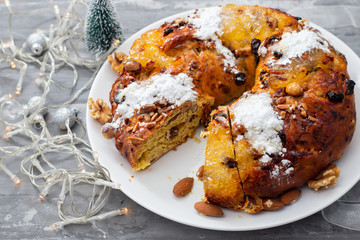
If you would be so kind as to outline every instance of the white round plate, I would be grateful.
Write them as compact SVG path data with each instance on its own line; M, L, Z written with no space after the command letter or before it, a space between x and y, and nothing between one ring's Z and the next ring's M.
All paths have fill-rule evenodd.
M200 144L192 138L185 143L178 147L176 151L170 151L144 172L133 172L128 163L115 148L114 141L103 138L100 131L101 125L97 121L93 120L87 110L86 122L88 131L88 135L92 148L98 152L100 163L110 171L112 181L120 183L122 191L134 201L153 212L174 221L188 225L206 229L230 231L240 231L262 229L283 225L309 216L330 205L342 196L354 186L360 178L359 164L360 148L360 133L356 131L352 141L341 160L336 163L341 170L341 175L335 187L322 191L316 192L303 186L301 196L295 203L278 211L267 212L263 211L258 214L252 215L231 210L224 209L224 217L216 218L199 215L192 206L204 197L202 182L195 180L192 192L184 198L176 198L172 192L173 185L180 179L189 176L197 179L195 175L197 170L204 162L205 140L199 137L200 127L195 137L201 140ZM323 34L335 47L345 55L348 61L348 70L352 80L357 82L355 92L357 107L357 118L359 119L360 93L359 89L360 81L360 59L347 45L326 30L312 24L312 26L320 30ZM93 83L89 96L94 99L102 98L107 102L111 87L117 76L111 69L107 61L102 67ZM171 21L178 17L186 17L194 11L188 11L163 19L144 28L125 41L117 50L128 53L132 43L146 31L157 28L166 21ZM356 127L359 128L359 121Z

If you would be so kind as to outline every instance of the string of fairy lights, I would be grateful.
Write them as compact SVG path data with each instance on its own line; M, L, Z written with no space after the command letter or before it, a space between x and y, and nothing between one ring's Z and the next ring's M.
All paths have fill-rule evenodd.
M16 46L13 35L12 18L17 15L35 14L45 10L40 9L24 12L17 12L12 6L10 0L5 0L4 3L9 13L9 40L4 42L0 40L0 64L6 64L12 69L19 70L19 76L15 91L15 95L21 95L24 78L28 65L36 66L40 69L34 84L42 87L43 91L41 95L31 98L25 106L17 102L13 94L6 94L0 97L0 122L5 126L4 140L9 141L16 135L24 136L30 140L28 144L20 146L12 145L0 146L0 168L16 185L21 184L21 179L17 176L7 167L6 162L12 159L20 160L20 171L29 178L31 182L39 191L39 200L45 200L50 191L59 191L57 206L60 221L45 228L49 230L57 230L68 224L81 224L129 213L126 207L105 213L98 213L104 206L109 196L111 189L121 189L120 184L111 182L108 171L99 164L97 155L85 139L86 133L85 127L77 117L76 111L59 112L58 119L67 133L53 136L50 132L44 116L51 109L67 108L90 86L107 54L97 59L81 57L77 51L78 46L84 42L84 20L79 13L78 9L88 9L87 4L82 0L73 0L63 14L56 4L52 10L56 18L56 23L50 25L48 30L38 30L27 38L26 42L20 47ZM67 90L74 90L78 80L77 66L81 66L96 70L92 76L72 97L62 104L54 105L46 105L46 99L52 84ZM80 211L74 204L74 189L80 184L89 184L93 189L89 198L88 207L85 212ZM73 72L72 86L66 88L60 83L54 80L54 75L64 67L70 67ZM57 168L55 159L51 157L51 153L60 153L65 158L71 155L78 167L74 169ZM77 134L72 131L72 126L75 122L80 125L81 133ZM66 201L70 202L72 212L64 211ZM116 41L108 52L112 52L120 41Z

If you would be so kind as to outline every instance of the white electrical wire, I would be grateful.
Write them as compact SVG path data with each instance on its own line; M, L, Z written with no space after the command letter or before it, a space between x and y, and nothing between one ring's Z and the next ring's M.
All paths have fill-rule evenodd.
M39 200L44 200L51 190L56 186L61 185L57 206L59 217L63 220L45 229L56 230L68 224L81 224L114 216L128 214L128 209L124 208L106 213L98 214L106 203L112 188L121 189L119 184L111 182L108 171L97 162L97 154L93 152L89 144L84 138L86 134L85 128L80 120L76 120L81 127L82 131L80 138L74 134L69 126L69 118L66 122L67 134L52 136L49 131L47 124L41 113L48 108L55 108L67 106L74 102L91 84L101 65L105 61L107 54L99 59L87 59L80 56L76 49L80 44L84 44L84 20L80 15L78 8L87 9L87 4L82 0L73 0L63 15L56 4L53 10L58 24L49 24L48 39L46 48L41 56L34 56L31 52L27 52L25 43L19 48L15 45L12 30L12 19L13 15L35 14L45 10L40 9L24 12L19 12L13 9L9 0L5 0L9 15L9 41L5 43L0 40L0 63L8 63L12 69L20 68L20 72L16 90L17 95L21 94L23 80L28 64L38 65L40 79L37 83L43 85L43 91L40 102L33 110L25 109L22 114L22 119L13 123L0 118L0 123L6 124L6 132L3 137L5 141L18 134L25 136L30 139L30 144L23 146L0 146L0 167L17 185L22 181L6 167L5 161L12 158L21 160L20 165L21 172L28 176L32 184L39 189ZM71 90L77 85L78 77L77 65L96 70L92 76L71 98L62 104L46 106L44 104L52 84L66 90ZM93 189L86 212L81 212L75 207L74 196L74 188L79 184L85 184L93 185ZM66 87L55 81L53 77L56 72L66 65L73 70L73 80L71 87ZM62 153L65 159L70 154L79 167L75 169L67 169L55 167L58 159L52 159L50 153ZM72 214L65 214L63 208L67 198L71 201ZM12 95L5 95L0 98L0 103L11 100ZM32 131L35 123L40 131ZM110 53L116 48L115 43L108 53Z

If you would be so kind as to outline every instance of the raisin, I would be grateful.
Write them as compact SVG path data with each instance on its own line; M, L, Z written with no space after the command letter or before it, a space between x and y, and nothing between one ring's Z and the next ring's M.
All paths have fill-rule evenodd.
M276 41L274 40L279 40L279 37L275 36L271 36L270 38L270 42L273 43Z
M175 126L171 128L169 134L169 138L171 139L177 136L179 131L178 127L176 126Z
M224 113L221 112L219 113L214 114L212 118L213 120L217 117L223 117L227 119L227 115Z
M343 100L344 96L342 93L339 93L329 92L328 91L327 96L331 102L341 102Z
M350 95L354 93L354 87L356 83L352 80L348 79L345 80L347 87L347 89L345 93L346 95Z
M164 36L166 36L173 32L174 30L174 29L169 27L165 29L164 30Z
M256 56L257 55L258 49L261 43L262 42L258 39L254 38L255 39L252 39L251 46L252 54L253 52Z
M228 157L226 157L225 162L226 166L230 167L228 168L233 168L237 167L238 163L232 158Z
M283 53L275 51L274 54L274 56L278 59L280 59L283 55Z
M120 104L124 102L126 100L126 96L125 95L120 99L117 97L114 98L114 100L116 104ZM118 95L120 92L119 90Z
M238 72L235 76L235 80L234 78L235 81L235 84L239 86L243 85L246 81L246 74L242 72L239 73Z
M279 134L279 136L284 146L286 143L286 135L284 133L280 133L282 134Z

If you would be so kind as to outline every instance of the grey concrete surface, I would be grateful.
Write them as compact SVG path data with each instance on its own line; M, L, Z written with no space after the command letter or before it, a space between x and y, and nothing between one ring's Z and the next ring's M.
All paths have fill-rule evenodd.
M0 171L0 239L137 239L207 239L211 240L220 239L348 239L360 239L360 232L349 230L329 224L322 217L320 212L301 220L282 226L264 230L241 232L225 232L200 229L174 222L154 214L133 201L120 191L112 191L109 201L104 210L112 210L127 205L131 210L131 215L114 217L106 220L84 225L70 225L57 232L48 232L43 228L59 220L56 208L56 198L58 193L51 191L46 201L39 203L37 199L39 193L19 170L19 159L14 159L7 165L24 180L20 186L14 186L8 177ZM281 9L300 16L305 16L319 25L324 27L349 45L360 56L360 20L359 15L360 1L354 0L341 1L333 0L310 0L228 1L201 0L193 1L184 0L180 1L171 0L113 0L118 11L125 38L151 23L164 17L184 11L197 8L229 3L264 5ZM51 13L45 11L39 14L28 16L16 16L13 23L16 42L21 43L25 41L27 36L34 32L36 28L47 28L55 19ZM50 0L13 0L12 4L16 10L23 11L43 7L52 7L56 2L63 11L70 2L65 0L54 1ZM0 95L14 92L18 71L11 70L7 64L0 64ZM42 91L33 84L38 70L30 65L24 83L24 92L16 99L24 104L31 96L39 95ZM3 1L0 0L0 39L6 41L8 37L8 14ZM47 101L53 103L63 100L57 96L68 98L75 91L69 92L53 87ZM86 103L88 90L73 104L80 110L80 119L85 120ZM72 77L71 69L66 69L56 74L56 79L66 85ZM80 77L77 89L90 78L92 71L85 68L79 68ZM51 116L47 120L55 134L60 132ZM18 137L11 141L11 145L20 143L25 140ZM5 144L1 139L0 144Z

